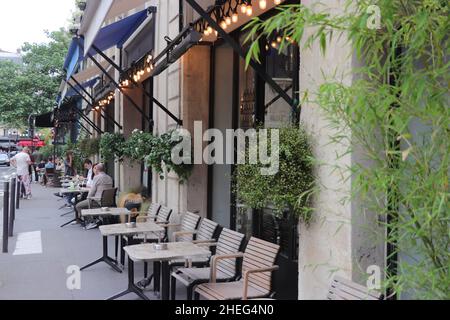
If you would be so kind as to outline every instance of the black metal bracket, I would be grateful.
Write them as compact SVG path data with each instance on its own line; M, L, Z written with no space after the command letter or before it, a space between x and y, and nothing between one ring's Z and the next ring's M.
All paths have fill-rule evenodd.
M122 88L90 54L88 54L89 58L96 64L114 85L133 105L141 114L148 122L152 122L152 120L146 116L138 105L124 92ZM155 98L141 86L136 84L139 89L166 113L179 125L181 126L183 122L173 114L165 107ZM103 58L122 74L125 71L113 61L106 55L95 46L91 47Z
M87 105L93 108L94 107L92 103L93 103L95 99L92 96L85 88L81 86L77 80L72 76L71 75L71 79L77 84L77 86L81 88L86 95L90 98L92 102L90 104L85 98L84 100L89 104ZM112 121L121 131L123 128L115 119L110 116L109 116L105 111L103 116L102 111L100 108L100 114L102 118L108 121Z
M200 16L208 22L210 26L214 28L218 33L232 48L241 58L246 59L246 53L240 46L228 33L224 31L214 19L194 0L185 0ZM265 71L262 66L252 59L251 59L249 63L250 65L262 79L272 87L294 110L298 107L295 102L269 75Z
M147 116L145 114L139 106L129 95L125 93L123 89L114 79L101 65L89 52L88 56L93 62L104 74L114 85L123 95L133 106L146 120L150 122L152 120ZM99 54L103 56L103 52L99 52ZM96 50L95 47L94 50Z

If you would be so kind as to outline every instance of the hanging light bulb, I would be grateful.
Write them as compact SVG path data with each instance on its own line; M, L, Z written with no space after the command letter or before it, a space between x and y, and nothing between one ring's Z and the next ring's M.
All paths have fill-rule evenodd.
M225 21L227 25L231 25L232 24L232 20L231 17L227 16L225 19Z
M281 3L281 0L274 0L274 3L277 5Z
M281 43L282 39L279 35L277 38L277 42L280 43Z
M148 73L151 72L151 69L149 65L146 70Z
M247 7L246 3L243 3L241 6L241 11L244 15L247 11Z
M209 35L208 28L205 28L204 33L203 31L204 36L208 36Z
M147 63L150 63L152 59L152 55L148 55L147 59Z
M253 13L253 9L251 4L249 4L246 8L246 12L247 16L251 16Z
M209 35L210 34L213 32L213 28L210 26L208 26L207 30Z
M271 44L272 47L275 48L276 48L277 44L274 40Z
M260 0L259 3L259 8L263 10L267 8L267 1L265 0Z
M237 23L238 21L238 14L239 13L235 12L233 13L231 18L233 23Z
M220 24L221 28L225 30L227 28L227 24L223 19Z

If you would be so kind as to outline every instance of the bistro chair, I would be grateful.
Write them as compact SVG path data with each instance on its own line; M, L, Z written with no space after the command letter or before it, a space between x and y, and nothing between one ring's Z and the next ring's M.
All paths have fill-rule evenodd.
M209 300L246 300L252 298L262 298L271 296L272 292L272 272L279 268L274 264L279 252L280 246L251 236L244 253L239 253L213 256L211 260L210 279L209 283L204 283L195 287L195 298L197 299L201 296ZM242 276L239 280L230 282L218 282L221 270L221 262L231 259L241 258L243 258L242 269Z
M176 225L176 224L172 225L175 227L179 227L181 230L173 232L172 237L173 243L178 241L183 242L192 241L194 240L194 236L198 228L201 217L198 215L190 212L186 212L183 216L180 224Z
M335 276L330 286L327 297L327 300L383 300L383 295L379 292L374 290L370 290L366 287L338 276Z
M187 300L192 300L193 289L196 285L209 282L211 273L211 267L202 267L198 268L190 267L186 267L178 269L171 274L171 299L174 300L176 291L176 282L177 280L187 287ZM229 256L240 252L244 243L245 235L241 233L233 231L227 228L223 228L218 239L217 243L203 242L203 244L217 247L216 248L216 255L211 258L213 262L214 257L223 256ZM228 260L221 260L217 262L216 281L221 282L232 281L236 279L238 275L238 258L231 258Z
M213 255L215 251L215 242L216 242L220 232L220 226L215 222L211 220L205 218L201 220L198 230L187 231L183 231L180 233L176 232L173 234L176 240L174 241L188 241L200 245L209 245ZM189 260L183 259L178 259L170 261L169 267L170 267L171 272L174 267L183 267L189 266L204 267L209 265L209 258L198 258Z

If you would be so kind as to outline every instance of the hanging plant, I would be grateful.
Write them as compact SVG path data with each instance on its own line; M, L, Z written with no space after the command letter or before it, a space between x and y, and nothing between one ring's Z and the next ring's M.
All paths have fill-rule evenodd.
M292 127L277 129L269 129L268 135L271 136L271 130L279 130L279 169L275 175L263 175L260 170L268 166L260 163L256 164L249 163L237 165L234 177L234 188L239 200L249 207L256 209L262 209L273 205L275 213L281 214L287 209L292 212L297 216L308 222L311 217L311 212L308 199L314 188L314 180L311 148L308 139L307 135L303 129ZM251 145L246 148L246 156L247 160L249 152L258 152L258 146ZM270 143L267 149L271 152Z
M123 135L118 133L104 133L100 139L100 152L103 160L107 161L110 160L114 160L116 159L122 162L124 154L124 147L125 139Z
M123 149L124 156L132 160L139 162L143 161L146 156L150 153L153 143L154 137L152 133L148 133L137 129L135 129L130 136L126 141L124 145L124 151Z
M146 164L154 169L161 179L164 179L165 175L165 170L176 173L180 179L180 183L184 183L190 176L192 171L192 164L183 163L181 164L175 164L172 159L172 149L181 141L181 137L174 133L176 131L170 131L152 139L151 144L150 151L145 158Z

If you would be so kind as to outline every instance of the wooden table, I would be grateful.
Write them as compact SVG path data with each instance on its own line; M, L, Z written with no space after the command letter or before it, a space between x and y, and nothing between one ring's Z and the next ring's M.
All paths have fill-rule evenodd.
M120 273L123 271L117 266L117 259L114 259L108 256L108 242L107 240L108 236L118 236L120 237L125 236L130 237L134 235L141 234L156 233L160 233L166 231L162 227L153 222L146 222L144 223L137 223L136 228L130 228L125 225L127 224L121 224L103 225L99 227L103 240L103 253L102 257L87 265L81 268L80 270L84 270L92 266L101 262L104 262Z
M190 242L172 242L167 244L169 249L165 250L156 250L153 243L147 243L125 247L124 249L128 255L128 289L108 299L108 300L112 300L133 292L143 299L148 300L141 289L134 284L134 262L142 261L145 262L161 262L161 300L169 300L170 277L169 262L176 259L187 259L199 257L208 257L212 254L209 249L204 247L199 246Z
M59 191L61 195L68 194L78 194L89 193L90 189L88 188L76 188L72 189L68 188L63 188ZM76 210L74 210L75 216L75 218L68 222L60 226L63 227L64 227L72 223L73 222L77 221L81 223L83 223L83 221L79 218L77 217ZM75 198L75 207L78 202L76 196Z
M81 212L82 217L89 216L97 217L102 216L119 216L123 215L128 216L134 213L125 208L108 208L108 211L104 211L100 208L95 208L93 209L83 209Z

